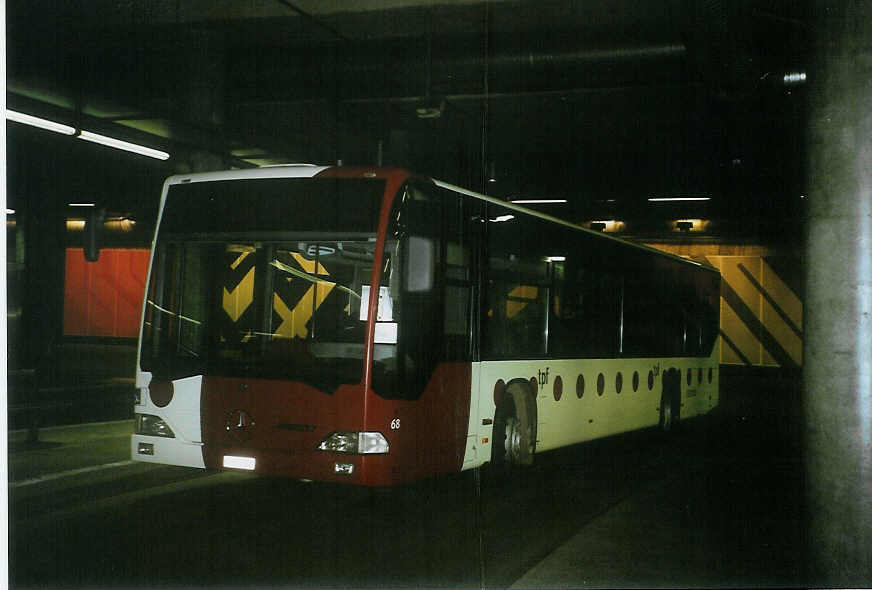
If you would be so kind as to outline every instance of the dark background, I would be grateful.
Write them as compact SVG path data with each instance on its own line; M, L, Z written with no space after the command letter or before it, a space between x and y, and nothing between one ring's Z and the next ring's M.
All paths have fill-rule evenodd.
M814 18L803 2L670 0L663 2L489 1L364 0L344 2L261 0L256 2L151 0L143 2L34 0L7 2L7 108L170 152L168 161L155 160L11 122L7 124L7 207L15 211L7 223L10 366L57 383L58 345L71 343L63 331L65 248L82 245L84 232L64 229L68 220L82 220L82 210L66 206L72 202L95 202L111 220L132 220L125 231L104 231L104 246L148 248L163 178L174 173L291 162L395 165L502 198L566 198L568 203L533 207L572 221L621 220L624 237L685 243L752 245L790 262L782 275L793 287L800 284L805 185L807 86L785 83L785 74L807 72ZM676 219L705 219L705 232L677 235ZM704 202L650 203L655 196L707 196Z
M229 2L157 0L142 2L36 0L7 3L8 107L163 149L173 154L167 163L157 163L91 146L10 125L9 204L45 207L52 197L91 196L115 210L150 220L161 178L173 171L284 162L396 165L502 197L562 197L570 202L552 211L572 220L615 218L631 220L637 234L657 218L706 217L721 221L720 234L766 239L794 237L801 216L804 179L805 84L786 85L784 74L807 71L811 29L804 3L732 1L578 2L567 0L439 3L415 0L391 2ZM647 203L648 196L710 195L703 208L675 210ZM62 196L29 185L44 171ZM438 117L419 116L418 109L437 108Z

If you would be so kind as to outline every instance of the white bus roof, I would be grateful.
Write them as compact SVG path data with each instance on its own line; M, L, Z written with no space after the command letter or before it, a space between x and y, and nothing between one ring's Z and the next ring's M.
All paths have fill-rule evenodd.
M331 167L308 164L290 164L254 168L214 171L197 173L180 174L169 177L166 181L167 184L180 184L194 182L204 182L261 178L310 178Z

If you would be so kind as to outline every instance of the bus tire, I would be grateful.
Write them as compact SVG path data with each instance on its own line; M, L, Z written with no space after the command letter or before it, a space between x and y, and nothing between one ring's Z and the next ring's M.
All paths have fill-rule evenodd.
M671 396L665 391L661 395L660 407L659 428L661 432L668 433L672 431L673 427L673 404L671 400Z
M496 408L494 422L491 463L498 471L507 472L519 467L532 465L536 447L536 428L535 403L526 385L521 382L510 382L505 391L504 398Z
M677 428L680 417L680 374L677 370L671 369L664 374L663 379L663 386L660 404L660 411L659 428L661 432L666 433L674 432Z

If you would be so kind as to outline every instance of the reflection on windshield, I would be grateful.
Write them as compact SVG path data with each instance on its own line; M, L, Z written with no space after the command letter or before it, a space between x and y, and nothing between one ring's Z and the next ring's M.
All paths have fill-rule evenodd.
M297 270L283 263L276 259L269 264L287 273L311 282L324 285L329 285L330 288L337 287L342 290L359 299L362 297L351 289L343 285L340 285L334 282L326 280L302 271Z
M158 246L147 304L142 353L143 368L168 379L202 373L302 380L329 392L342 383L358 383L361 377L365 337L365 321L361 319L361 297L368 293L375 241L281 242L171 242Z

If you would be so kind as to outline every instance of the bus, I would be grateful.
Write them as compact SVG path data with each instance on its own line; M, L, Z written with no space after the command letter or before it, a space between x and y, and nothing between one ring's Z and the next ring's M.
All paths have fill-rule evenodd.
M310 480L384 486L490 464L499 472L531 464L537 453L642 428L674 429L680 419L707 413L718 405L718 352L720 275L716 269L575 225L506 201L398 169L296 165L172 176L164 184L151 256L137 352L135 422L130 451L134 460L218 470L236 470Z

